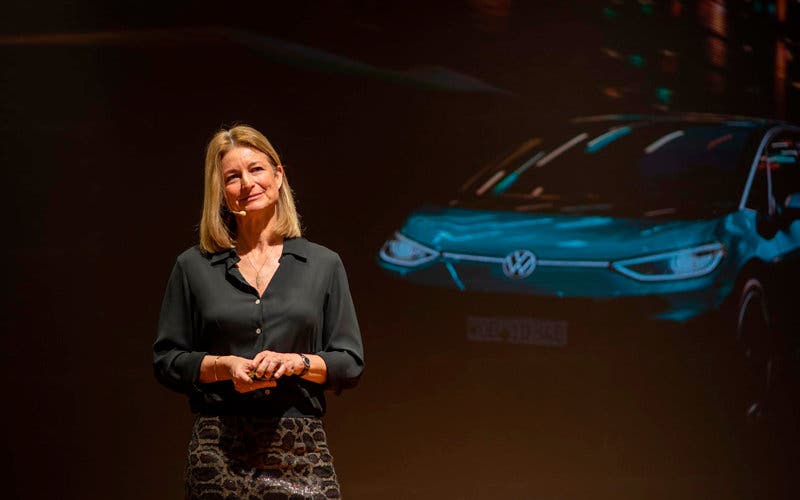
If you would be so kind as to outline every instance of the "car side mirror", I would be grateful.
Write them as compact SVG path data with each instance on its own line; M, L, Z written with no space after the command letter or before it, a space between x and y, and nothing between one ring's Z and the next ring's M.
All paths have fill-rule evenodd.
M796 192L788 195L785 200L781 215L787 218L791 219L795 219L800 218L800 192Z

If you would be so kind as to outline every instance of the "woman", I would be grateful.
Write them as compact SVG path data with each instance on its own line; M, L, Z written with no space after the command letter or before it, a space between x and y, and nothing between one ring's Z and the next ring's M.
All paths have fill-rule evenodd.
M242 125L217 132L208 145L205 163L205 190L199 244L177 257L164 297L154 349L154 368L157 379L167 387L188 394L192 410L198 413L189 446L186 480L187 498L216 497L252 498L273 497L336 498L341 494L321 422L325 409L324 388L338 392L356 384L363 370L362 342L344 268L337 254L302 238L291 190L277 153L266 138L252 127Z

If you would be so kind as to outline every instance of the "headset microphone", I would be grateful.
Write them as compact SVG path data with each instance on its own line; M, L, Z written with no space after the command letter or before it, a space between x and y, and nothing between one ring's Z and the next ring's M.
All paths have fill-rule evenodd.
M231 213L245 217L247 213L245 212L247 211L242 210L240 211L231 211Z

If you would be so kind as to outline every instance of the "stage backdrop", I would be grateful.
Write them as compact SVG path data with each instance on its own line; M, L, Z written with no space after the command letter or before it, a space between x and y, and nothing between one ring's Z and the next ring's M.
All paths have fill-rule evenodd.
M330 399L326 424L344 494L349 498L786 498L797 494L798 435L791 424L797 416L791 361L798 361L795 313L798 247L798 131L789 127L765 137L772 120L800 121L800 3L789 1L526 2L466 0L438 6L423 2L345 2L242 6L187 2L165 8L153 2L74 6L38 2L11 7L0 38L0 83L7 217L2 369L6 387L3 474L13 498L181 498L185 450L193 417L184 398L158 385L152 376L151 350L162 294L175 257L198 240L204 146L218 127L246 122L264 132L282 155L308 238L338 251L345 263L365 342L366 370L359 387ZM780 382L762 391L772 360L781 359Z

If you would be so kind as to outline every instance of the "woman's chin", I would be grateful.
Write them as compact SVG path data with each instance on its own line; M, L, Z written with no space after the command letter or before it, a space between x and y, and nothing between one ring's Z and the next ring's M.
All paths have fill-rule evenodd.
M253 214L257 213L268 212L275 205L273 204L266 203L259 200L247 204L243 206L240 210L245 210L248 214L253 213Z

